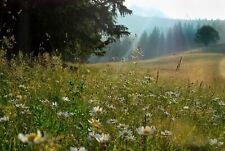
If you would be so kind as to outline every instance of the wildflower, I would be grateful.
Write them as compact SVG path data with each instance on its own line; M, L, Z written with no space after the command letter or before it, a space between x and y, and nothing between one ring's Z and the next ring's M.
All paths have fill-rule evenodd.
M116 127L119 129L127 129L129 126L125 124L122 124L118 123L120 124Z
M215 102L220 100L220 98L219 97L215 97L211 100L214 101L215 101Z
M9 121L9 117L7 116L2 117L0 118L0 122L4 122Z
M57 83L60 83L60 81L58 80L54 81Z
M146 113L146 117L147 117L151 118L152 116L152 114L150 113Z
M152 77L148 76L144 76L144 79L149 81L153 81L156 80Z
M147 111L149 108L149 106L144 106L146 107L142 108L143 111Z
M119 136L123 139L130 140L134 140L134 136L132 135L132 131L130 130L124 129L126 130L119 131Z
M18 108L25 108L25 105L23 104L19 104L15 103L15 106Z
M115 124L119 121L116 119L109 119L109 121L108 119L106 123L109 124Z
M37 130L37 133L35 133L25 134L25 135L21 133L18 135L18 139L24 143L30 143L28 144L32 143L39 144L43 142L43 140L44 142L46 138L40 130Z
M225 106L225 102L221 101L217 103L221 106Z
M17 86L19 87L17 88L26 89L26 86L21 84L22 85Z
M184 106L183 109L188 110L189 108L189 106Z
M66 102L69 102L70 101L68 97L62 97L62 100Z
M98 101L96 100L91 99L87 101L89 102L88 103L92 104L93 103Z
M69 117L69 113L67 112L58 112L57 115L60 116L65 117L65 118Z
M70 147L70 151L86 151L88 150L84 148L86 147Z
M125 107L122 111L126 114L128 115L129 113L129 111L128 113L129 109Z
M175 121L175 117L172 117L171 120L174 121Z
M93 118L87 121L97 130L100 131L102 130L102 126L100 122L99 121L99 120Z
M40 102L48 104L46 103L49 103L49 100L47 99L42 99L44 100L40 100Z
M95 132L93 131L91 132L89 132L88 136L88 140L90 140L90 141L94 139L95 139Z
M92 116L96 116L94 115L99 114L103 112L103 108L102 108L98 106L96 107L95 107L91 110L89 114Z
M22 100L23 98L23 96L22 95L18 95L15 97L19 100Z
M164 110L164 115L169 116L171 114L169 112L165 111Z
M171 136L172 134L172 132L168 130L164 130L166 131L161 131L161 135L164 136Z
M180 93L171 91L166 92L167 95L172 98L175 97L176 97L176 98L180 96Z
M155 130L155 127L151 127L147 126L144 127L142 126L138 128L137 131L139 135L145 135L146 136L154 134Z
M218 140L216 139L209 139L209 144L212 145L216 145L218 142Z
M127 140L135 140L135 139L134 135L129 135L124 138Z
M114 105L110 104L109 106L109 104L106 106L110 109L115 110L116 108Z
M173 103L176 104L178 103L176 98L172 98L171 101L170 105L171 104Z
M58 105L58 103L56 102L52 102L51 106L53 107L57 107Z
M209 139L209 144L212 145L222 146L224 143L221 141L216 140L218 139Z
M100 143L104 143L108 142L110 137L109 134L104 134L103 132L100 136L100 134L96 134L95 137L96 140Z
M222 146L224 143L220 141L219 143L218 141L218 146Z
M149 96L155 98L156 96L156 95L151 93L150 95L149 93Z

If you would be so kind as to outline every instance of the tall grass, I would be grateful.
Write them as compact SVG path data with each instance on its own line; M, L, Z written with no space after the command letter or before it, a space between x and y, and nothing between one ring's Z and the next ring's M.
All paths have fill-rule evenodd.
M156 77L152 77L148 72L141 74L132 69L136 68L135 65L130 70L114 72L110 65L106 65L101 68L97 68L83 65L77 65L76 71L64 66L60 58L55 56L44 55L34 59L21 55L9 62L4 59L4 53L1 51L0 61L0 150L76 150L76 149L93 151L98 150L128 150L132 151L147 150L151 151L162 150L224 150L225 134L225 95L213 91L204 84L200 86L190 82L176 83L172 83L162 80L158 82ZM38 129L42 132L35 133Z

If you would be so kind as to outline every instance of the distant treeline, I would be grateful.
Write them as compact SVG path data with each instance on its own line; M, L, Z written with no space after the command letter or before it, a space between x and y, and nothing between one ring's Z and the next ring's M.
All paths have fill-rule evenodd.
M143 55L142 58L145 59L156 57L160 56L174 53L188 50L204 46L196 43L195 38L195 34L199 28L205 25L209 25L216 29L219 33L220 37L220 43L225 43L225 21L217 20L194 20L192 21L180 21L176 23L172 26L165 30L164 28L156 27L151 30L146 30L139 35L125 37L119 41L116 42L107 47L108 53L102 58L92 58L91 61L95 62L96 60L105 61L120 60L124 58L130 58L130 56L135 49L140 49Z

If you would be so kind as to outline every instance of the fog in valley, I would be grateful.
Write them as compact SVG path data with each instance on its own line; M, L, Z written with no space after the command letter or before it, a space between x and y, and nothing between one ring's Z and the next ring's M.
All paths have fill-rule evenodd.
M124 18L119 18L119 22L126 25L129 29L132 35L123 37L105 48L106 50L106 55L100 57L96 56L92 56L89 60L90 63L100 62L115 61L119 61L124 59L128 59L128 60L132 58L132 52L139 48L142 59L148 59L168 55L184 51L192 50L192 49L204 47L204 45L197 43L195 39L195 34L200 27L204 25L209 25L215 28L218 32L220 36L220 39L217 44L221 44L225 42L225 20L220 20L198 19L194 20L182 19L174 19L154 17L132 16L128 16Z

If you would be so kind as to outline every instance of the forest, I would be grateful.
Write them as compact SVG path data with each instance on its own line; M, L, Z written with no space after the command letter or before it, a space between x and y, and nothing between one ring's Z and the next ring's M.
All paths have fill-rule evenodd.
M190 50L201 47L204 47L204 45L196 41L195 37L196 31L204 25L209 25L218 31L220 38L219 43L225 43L225 31L224 29L225 25L225 21L219 20L175 20L172 24L164 18L165 22L170 25L165 27L163 26L147 27L144 31L138 34L133 33L133 34L129 36L125 36L116 42L111 44L105 48L107 52L104 57L92 57L88 60L91 62L97 62L116 61L121 60L125 58L130 60L132 57L132 52L136 50L136 49L140 49L141 53L140 59L145 59L154 58L167 55Z

